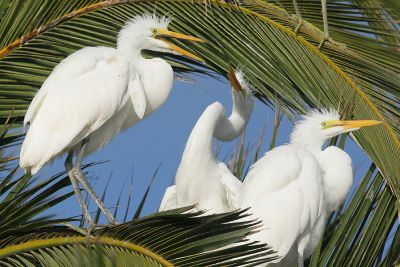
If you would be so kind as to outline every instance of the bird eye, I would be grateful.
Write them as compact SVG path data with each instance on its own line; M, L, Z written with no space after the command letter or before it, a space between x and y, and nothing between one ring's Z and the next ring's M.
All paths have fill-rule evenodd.
M322 122L321 125L324 129L326 126L326 122Z
M157 32L157 29L152 29L152 33L154 36Z

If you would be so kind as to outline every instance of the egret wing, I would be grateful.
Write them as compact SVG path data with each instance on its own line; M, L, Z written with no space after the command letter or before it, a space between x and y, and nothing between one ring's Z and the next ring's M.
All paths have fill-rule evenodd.
M244 183L245 184L244 189L251 188L253 194L259 194L263 195L269 192L274 192L286 186L297 179L302 167L301 164L301 160L298 156L297 151L290 146L280 146L266 153L265 155L252 165L248 173L245 178ZM244 196L252 196L246 193Z
M230 211L235 210L240 208L240 196L242 188L242 184L227 168L225 173L221 178L221 182L225 190L228 209L228 211Z
M175 185L168 187L166 190L163 198L160 205L159 211L164 211L178 208L177 198L176 187Z
M306 233L310 231L317 222L320 212L323 195L323 188L321 191L321 171L315 158L309 152L291 145L277 148L269 152L252 167L244 182L241 199L241 208L246 208L251 207L249 212L253 214L254 218L263 220L263 226L261 231L250 237L251 239L265 242L272 246L274 250L278 251L278 255L286 257L289 252L293 250L297 253L297 242Z
M62 90L58 85L63 83L67 83L96 69L97 64L107 58L111 64L112 63L112 59L115 54L115 49L103 47L88 47L77 51L66 58L59 63L45 81L42 86L36 94L28 108L24 120L24 125L31 123L39 110L48 92Z
M146 97L143 85L141 81L139 73L136 72L136 73L135 77L131 78L130 79L128 88L130 96L134 110L140 119L142 119L144 115L146 107Z
M38 110L39 110L42 103L45 98L46 94L46 90L42 87L36 94L33 99L30 105L29 106L24 118L24 123L23 121L24 126L28 126L34 118L36 115Z
M117 54L115 49L100 47L84 48L73 54L58 65L46 81L31 105L25 121L31 124L21 149L21 157L20 161L21 167L28 169L38 169L48 161L63 152L69 149L95 131L123 107L129 98L127 93L128 81L128 62Z

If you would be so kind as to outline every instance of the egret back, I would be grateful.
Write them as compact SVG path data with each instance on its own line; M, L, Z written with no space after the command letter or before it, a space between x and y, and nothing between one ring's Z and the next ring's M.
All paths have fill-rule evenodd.
M318 223L323 213L324 205L324 196L322 180L322 172L314 156L304 149L295 145L286 145L274 149L254 164L244 180L241 202L241 208L251 207L250 212L254 218L261 219L263 223L262 230L248 238L254 241L259 241L267 243L282 256L286 264L292 259L297 260L297 253L303 256L308 243L312 238L312 230ZM290 253L297 252L294 257ZM296 265L297 261L289 263Z
M252 200L269 193L277 191L288 185L290 183L297 180L299 173L301 172L302 164L298 157L296 148L291 145L285 145L273 149L267 153L252 165L248 173L245 178L244 183L242 198L241 202L245 205L248 201L249 207ZM250 193L246 191L250 189Z
M115 49L103 47L87 47L73 53L56 65L52 72L45 81L40 89L36 94L28 108L24 120L24 124L30 123L34 118L40 108L43 101L48 91L55 91L62 87L57 86L71 81L84 74L94 70L98 61L102 59L105 55L113 56L115 53Z
M220 181L221 176L225 174L224 170L220 168L218 160L214 156L212 150L212 144L214 133L216 126L225 113L223 105L219 102L215 102L207 107L198 120L191 133L188 140L183 153L181 162L178 168L176 176L176 182L177 200L179 207L197 204L199 209L207 210L215 212L225 212L227 204L225 197L225 192L223 186Z
M115 49L102 47L89 47L76 52L64 60L57 66L39 91L38 96L29 109L26 120L30 125L21 149L20 166L26 170L31 170L33 175L45 164L62 153L71 149L77 144L94 132L115 114L119 112L126 103L129 97L126 92L128 79L128 62L123 58L119 56Z

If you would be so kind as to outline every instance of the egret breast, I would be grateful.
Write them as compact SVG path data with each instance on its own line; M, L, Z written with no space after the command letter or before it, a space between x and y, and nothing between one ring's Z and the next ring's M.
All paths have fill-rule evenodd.
M139 66L139 70L142 83L145 90L146 98L147 99L145 116L149 115L155 110L165 103L171 91L173 83L173 71L171 66L165 61L159 58L148 60L147 59L146 64L142 64Z

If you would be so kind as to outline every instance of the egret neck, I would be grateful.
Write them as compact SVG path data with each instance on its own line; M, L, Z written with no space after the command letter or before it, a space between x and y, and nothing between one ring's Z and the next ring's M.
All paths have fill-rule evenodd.
M121 40L119 40L117 49L119 53L124 55L128 60L131 75L139 75L141 83L142 83L146 98L146 110L144 116L145 117L149 116L154 111L162 105L167 99L172 89L173 77L173 69L165 60L158 58L147 59L143 57L142 52L143 49L150 48L143 44L133 42L129 40L125 43L126 38Z
M243 103L243 99L240 97L233 97L233 108L232 113L228 118L222 115L215 130L215 137L219 140L224 141L228 141L232 140L238 136L243 130L248 121L251 114L252 109L247 106ZM238 91L237 94L241 94Z
M218 140L225 141L230 141L240 135L247 123L251 115L254 106L253 101L252 93L249 85L245 79L242 72L238 71L235 72L231 69L228 74L229 79L232 86L232 95L233 103L232 112L229 118L222 116L219 121L216 127L214 135Z

